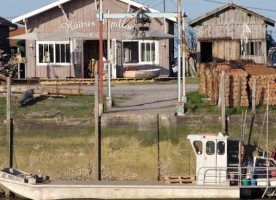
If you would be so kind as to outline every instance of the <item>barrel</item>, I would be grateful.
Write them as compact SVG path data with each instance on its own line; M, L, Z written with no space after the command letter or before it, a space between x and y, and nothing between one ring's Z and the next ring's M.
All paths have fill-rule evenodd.
M252 178L254 179L251 179L251 185L254 186L256 185L256 179Z
M250 182L250 180L245 178L243 179L241 180L243 180L243 184L244 186L248 186Z

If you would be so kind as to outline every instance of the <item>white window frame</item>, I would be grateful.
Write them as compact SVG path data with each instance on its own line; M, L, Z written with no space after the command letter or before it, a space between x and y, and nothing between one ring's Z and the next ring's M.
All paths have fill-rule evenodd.
M139 59L138 63L127 63L123 62L123 64L126 65L146 65L144 64L149 65L158 65L159 63L159 41L153 40L124 40L122 41L123 47L124 50L124 42L138 42L138 59ZM144 43L155 43L155 61L153 62L151 61L147 62L143 62L141 61L142 57L141 52L141 44ZM125 58L123 58L123 60L124 62ZM149 52L152 53L152 51ZM152 57L151 55L150 57ZM123 55L124 57L124 54Z
M71 46L72 46L70 42L68 41L37 41L36 44L36 64L40 66L55 65L63 65L61 66L67 65L69 66L71 62ZM41 44L46 45L44 44L53 45L53 52L54 50L53 55L54 53L53 58L53 62L47 63L40 63L39 60L39 45ZM69 62L60 63L62 62L56 63L56 44L69 44L70 46L69 45L70 53L69 51L70 55Z

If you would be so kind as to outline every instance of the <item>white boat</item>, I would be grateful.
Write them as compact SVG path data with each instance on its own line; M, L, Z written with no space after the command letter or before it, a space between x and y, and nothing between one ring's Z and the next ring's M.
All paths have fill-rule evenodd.
M251 192L259 192L260 196L276 196L276 167L268 166L262 166L263 161L268 159L261 155L254 154L255 156L250 165L241 166L240 157L240 141L229 140L227 135L220 134L213 134L189 135L188 138L196 155L196 179L189 184L173 184L173 180L170 185L165 182L132 182L80 181L51 181L46 178L45 180L37 176L14 169L5 169L0 172L0 183L15 194L31 199L37 199L41 200L48 199L83 199L87 198L100 199L175 199L184 198L188 199L197 198L239 198L244 194L250 195ZM275 158L269 158L271 165L276 165Z
M142 70L129 70L124 72L124 77L127 78L155 78L159 76L160 74L161 69L159 67L158 69L154 69Z

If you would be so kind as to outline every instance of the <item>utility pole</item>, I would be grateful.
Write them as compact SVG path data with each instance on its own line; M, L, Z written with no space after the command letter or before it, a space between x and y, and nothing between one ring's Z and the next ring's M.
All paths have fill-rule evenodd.
M181 100L181 41L182 43L181 34L181 0L178 0L178 13L177 11L178 19L178 43L177 41L178 47L178 80L178 98L176 110L176 114L179 115L184 115L184 104Z
M165 14L166 10L166 0L163 0L163 11Z

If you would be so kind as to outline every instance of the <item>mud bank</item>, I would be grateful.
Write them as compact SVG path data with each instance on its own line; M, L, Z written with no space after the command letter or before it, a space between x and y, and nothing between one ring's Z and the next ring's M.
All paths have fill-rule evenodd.
M186 138L188 134L208 132L212 132L216 133L221 130L220 121L220 116L190 116L176 117L172 115L104 115L102 118L102 135L101 139L102 151L101 161L102 167L102 179L105 180L162 180L165 175L182 175L195 173L195 157L188 140ZM89 119L73 119L63 118L41 119L14 119L14 167L26 171L37 174L48 175L53 179L68 180L93 180L94 176L94 135L93 120ZM5 125L5 120L1 120L0 131L0 167L3 168L7 166L7 155ZM230 116L228 119L228 126L230 137L234 139L238 139L240 135L241 116ZM252 145L258 141L261 130L264 115L257 115L255 120L250 141ZM270 118L269 144L271 148L276 145L276 115L271 115ZM249 132L251 117L248 117L246 129L246 144L249 137ZM264 146L264 141L261 140L261 146Z

